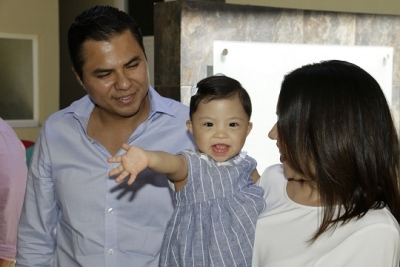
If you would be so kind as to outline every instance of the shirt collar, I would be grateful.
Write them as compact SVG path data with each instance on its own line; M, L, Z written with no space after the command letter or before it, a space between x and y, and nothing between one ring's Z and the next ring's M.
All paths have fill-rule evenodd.
M160 95L155 90L153 87L149 86L148 94L150 102L150 107L149 118L153 116L156 113L163 113L175 117L175 115L173 111L168 104L168 101L165 101L165 98Z

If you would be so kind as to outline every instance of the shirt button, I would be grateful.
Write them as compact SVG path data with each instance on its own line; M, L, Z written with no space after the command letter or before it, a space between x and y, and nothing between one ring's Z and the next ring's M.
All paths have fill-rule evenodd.
M113 249L109 249L108 253L110 254L108 255L113 255Z
M108 211L108 213L112 214L114 212L113 208L109 208Z

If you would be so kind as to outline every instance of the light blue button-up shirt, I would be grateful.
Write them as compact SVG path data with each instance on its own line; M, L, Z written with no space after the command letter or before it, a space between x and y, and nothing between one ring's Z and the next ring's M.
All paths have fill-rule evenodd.
M44 125L35 146L29 173L26 196L18 231L17 266L92 267L158 266L159 253L165 228L173 210L170 187L165 175L155 173L147 169L140 174L131 187L124 182L117 184L107 173L119 164L111 164L106 161L112 155L99 143L87 136L87 124L94 106L89 97L85 96L67 108L51 115ZM175 153L186 148L194 149L192 138L185 125L189 112L188 107L170 99L164 98L149 87L150 109L149 118L138 127L129 138L129 145L137 145L149 150L160 150ZM117 155L125 153L121 148Z

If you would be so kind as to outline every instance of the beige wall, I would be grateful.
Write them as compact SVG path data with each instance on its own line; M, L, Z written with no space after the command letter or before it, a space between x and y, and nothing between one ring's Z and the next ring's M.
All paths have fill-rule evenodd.
M30 34L38 36L38 46L39 54L38 58L39 72L39 121L41 125L49 115L58 110L59 106L59 46L58 13L58 1L54 0L0 0L0 32L4 33L21 34ZM27 128L13 128L20 138L35 141L41 128L39 127L31 127Z
M313 10L329 11L353 12L358 13L383 14L389 14L400 15L400 0L382 0L378 1L374 0L225 0L226 3L235 4L243 4L274 7L289 8Z
M0 32L5 33L30 34L38 35L39 39L39 119L41 126L48 116L55 112L59 109L60 68L59 51L59 21L58 0L0 0ZM400 15L400 0L336 0L332 1L310 0L226 0L225 2L231 4L242 4L289 8L321 10L385 14L393 14ZM20 138L30 140L36 140L40 129L40 127L22 128L14 128ZM122 7L127 0L107 0L108 4ZM90 2L94 4L105 2L101 0Z

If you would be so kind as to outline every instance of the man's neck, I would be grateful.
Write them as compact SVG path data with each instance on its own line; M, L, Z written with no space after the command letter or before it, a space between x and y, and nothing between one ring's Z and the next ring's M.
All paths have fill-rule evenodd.
M123 117L109 114L95 106L89 120L87 132L88 136L102 144L109 152L113 156L119 151L123 143L128 143L129 138L139 125L146 121L149 115L150 106L148 98L147 98L142 105L138 113L130 117Z

